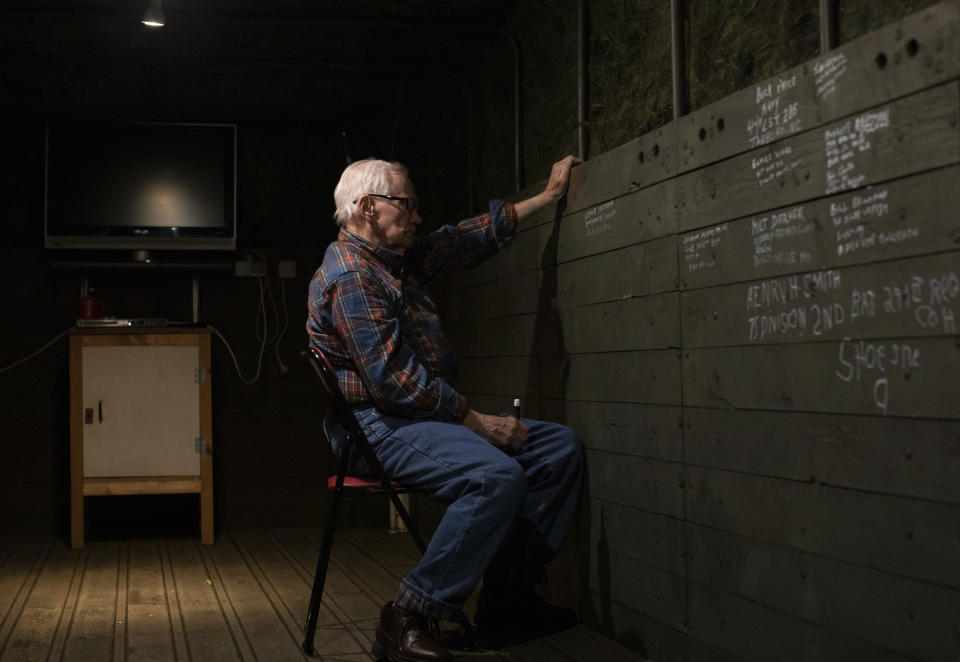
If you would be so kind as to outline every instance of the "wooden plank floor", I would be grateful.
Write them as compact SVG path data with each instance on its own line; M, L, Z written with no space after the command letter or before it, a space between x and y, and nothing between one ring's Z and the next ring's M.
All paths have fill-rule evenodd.
M221 536L214 546L201 546L197 540L146 540L90 542L84 550L72 551L57 539L0 537L0 662L11 660L125 661L310 660L299 647L320 539L319 529L232 532ZM415 550L408 536L358 528L337 534L315 642L319 659L331 662L367 661L380 606L391 598L402 575L416 562ZM496 652L465 653L458 658L542 662L642 661L638 656L582 625L573 629Z

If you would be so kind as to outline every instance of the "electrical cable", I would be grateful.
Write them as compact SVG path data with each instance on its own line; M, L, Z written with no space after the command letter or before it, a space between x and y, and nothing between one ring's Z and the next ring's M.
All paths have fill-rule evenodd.
M274 352L281 375L286 375L289 370L288 366L284 363L280 355L280 341L285 333L289 323L289 316L285 299L285 285L281 278L281 301L284 317L283 323L281 324L279 312L278 313L276 298L273 292L271 281L268 276L266 282L267 296L269 297L275 320L277 324L276 334L272 337L267 336L267 342L274 344Z
M273 314L273 318L276 322L276 335L270 338L266 317L264 317L264 335L268 344L274 344L274 352L281 375L286 375L290 370L281 358L279 344L287 329L289 322L289 316L285 299L285 283L280 278L281 290L281 302L284 315L283 323L281 324L271 280L268 274L266 278L266 293L269 298ZM251 251L258 256L264 264L268 264L267 257L263 250L256 250Z
M204 325L219 338L227 350L234 364L238 376L243 383L251 385L258 381L261 373L264 353L267 344L273 343L275 347L275 356L282 376L289 372L289 368L283 361L280 355L280 343L289 325L289 314L285 297L285 284L281 278L281 305L283 313L282 325L268 277L258 275L258 283L260 292L259 303L255 325L255 333L260 345L258 355L256 373L252 379L248 379L243 376L238 360L228 341L220 331L210 324ZM0 367L1 374L25 363L44 352L58 341L68 335L74 327L69 327L60 333L34 352L5 366ZM269 322L266 309L265 294L269 295L274 316L277 321L277 329L275 338L269 338ZM260 332L260 319L263 319L263 333Z
M260 340L260 348L258 354L257 365L255 375L251 380L244 377L240 368L238 360L229 343L220 331L211 325L206 325L223 343L232 359L238 376L241 381L246 384L251 385L258 381L261 373L263 356L267 342L267 318L265 306L264 276L258 276L258 283L260 291L259 304L257 315L255 322L255 333L258 340ZM261 316L264 321L264 332L261 337L259 327Z
M0 374L26 362L40 354L47 349L57 341L69 334L69 333L73 327L70 327L52 339L41 348L31 354L8 365L0 368Z
M256 372L253 378L248 379L243 376L238 360L229 343L220 331L211 325L206 325L223 343L231 357L238 376L243 383L251 385L258 381L262 371L262 363L265 349L268 344L274 344L274 353L281 375L285 377L289 372L289 368L282 359L280 352L280 342L284 336L289 326L289 313L286 302L284 280L280 280L281 291L280 296L283 317L282 322L269 276L262 276L257 277L260 291L259 304L255 321L255 335L260 344L258 355ZM276 326L275 334L270 334L270 318L267 313L266 300L268 296ZM261 252L255 251L262 260L266 263L266 258Z
M277 333L279 333L279 315L277 309L276 301L273 294L270 278L266 276L265 280L266 284L266 294L269 299L273 313L273 317L277 322ZM271 338L268 332L268 321L265 314L264 317L264 337L267 343L276 343L277 337L275 336ZM260 339L259 334L257 339Z
M280 296L284 318L283 325L279 326L279 318L278 321L278 334L274 344L276 360L280 369L280 373L283 377L289 373L289 367L283 361L280 355L280 342L285 334L289 324L289 315L285 295L285 283L283 279L280 279L280 285L281 291Z

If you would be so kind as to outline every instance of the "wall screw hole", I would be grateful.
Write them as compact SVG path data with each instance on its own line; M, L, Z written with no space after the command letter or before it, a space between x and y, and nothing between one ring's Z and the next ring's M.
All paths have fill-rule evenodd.
M877 67L881 70L885 68L887 64L887 58L886 54L881 52L877 55L875 60Z
M908 56L912 57L916 56L919 51L919 42L915 39L910 39L906 46L906 51Z

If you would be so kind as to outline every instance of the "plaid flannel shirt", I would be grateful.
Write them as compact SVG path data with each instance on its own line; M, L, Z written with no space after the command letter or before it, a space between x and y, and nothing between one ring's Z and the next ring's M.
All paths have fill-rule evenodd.
M385 413L408 418L459 420L467 411L466 399L455 390L456 354L443 333L436 307L424 287L437 274L475 265L501 248L514 233L517 220L514 205L493 199L488 213L437 230L421 238L403 255L369 242L343 229L328 249L309 286L307 332L311 344L324 352L332 363L345 398L353 406L373 405Z

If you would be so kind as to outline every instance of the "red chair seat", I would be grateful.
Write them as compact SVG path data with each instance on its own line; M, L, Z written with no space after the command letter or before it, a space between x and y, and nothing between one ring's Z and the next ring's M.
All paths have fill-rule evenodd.
M362 489L374 491L382 491L382 487L379 479L371 477L360 477L348 475L344 478L344 487L354 489ZM328 479L327 485L329 490L333 491L336 487L337 475L331 475ZM391 486L396 490L402 490L401 485L395 481L391 481Z

